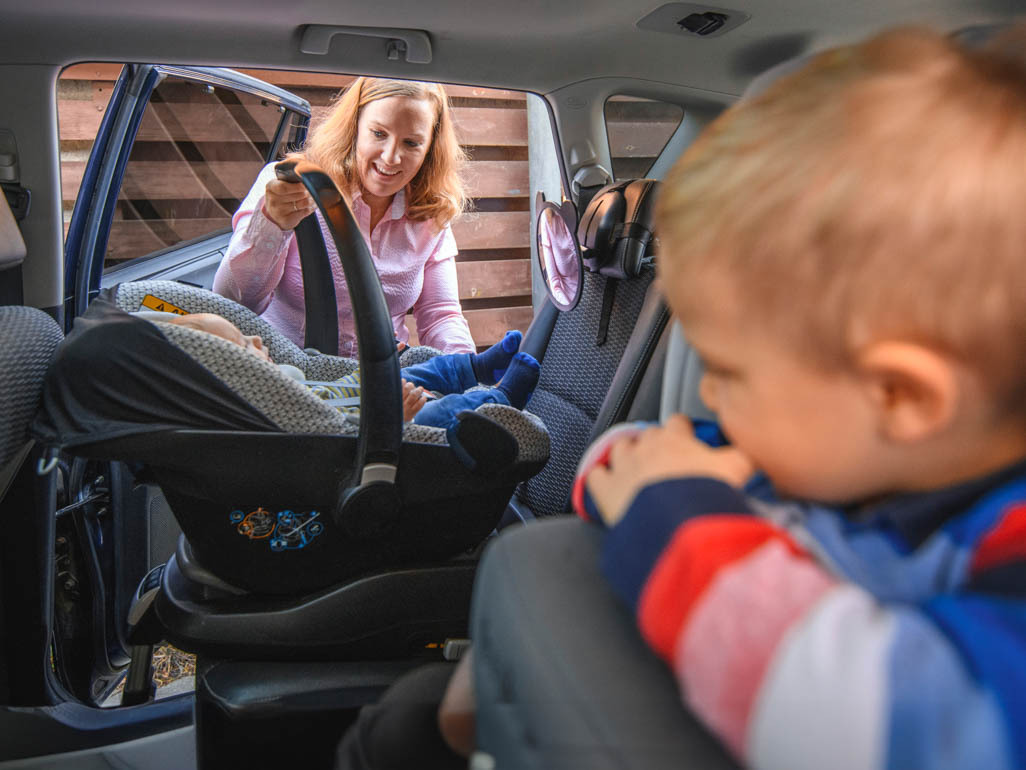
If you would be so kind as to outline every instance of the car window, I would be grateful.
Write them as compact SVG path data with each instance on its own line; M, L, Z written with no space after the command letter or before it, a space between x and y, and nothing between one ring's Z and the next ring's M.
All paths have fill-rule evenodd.
M142 116L138 133L127 163L112 222L104 263L103 272L186 241L230 229L232 216L262 166L277 135L284 108L247 93L170 76L157 85ZM67 223L90 151L119 68L100 68L93 64L66 70L59 86L63 195ZM278 141L277 155L282 155L298 127L294 124Z
M533 318L531 272L530 195L532 184L529 167L542 148L530 146L527 102L542 98L521 92L459 85L444 85L452 107L456 134L468 158L463 172L471 202L470 209L453 223L453 231L459 252L456 257L459 298L474 339L480 349L500 340L507 329L525 330ZM239 70L305 98L310 104L314 125L329 109L334 97L356 77L351 75L247 69ZM418 339L415 320L411 314L405 319L414 345Z
M678 105L645 98L621 95L615 95L606 100L604 111L613 175L616 181L645 177L664 147L683 119L683 109Z
M168 76L159 86L144 114L119 195L104 262L104 273L131 263L145 273L153 263L173 265L179 243L231 230L231 217L258 174L281 116L276 105L263 104L258 98ZM507 329L526 329L533 317L532 300L530 213L530 158L554 149L529 147L527 101L541 97L505 90L453 85L445 87L451 102L458 139L469 157L464 172L471 201L470 210L452 224L459 251L456 261L460 300L474 339L483 348L499 340ZM85 64L66 69L58 86L65 228L70 219L92 145L121 65ZM248 69L240 72L281 88L309 102L314 123L327 112L335 96L355 78L351 75ZM173 279L185 278L210 286L206 279L166 272ZM414 318L406 319L414 344L418 338ZM294 136L287 136L276 154L290 148ZM120 268L109 279L130 280ZM159 260L141 261L159 250L164 254ZM211 281L216 261L207 270Z

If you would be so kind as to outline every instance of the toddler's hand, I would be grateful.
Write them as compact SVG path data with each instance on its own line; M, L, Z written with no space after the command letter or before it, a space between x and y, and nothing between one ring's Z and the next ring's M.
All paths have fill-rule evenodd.
M611 526L620 520L638 492L647 485L670 478L691 477L715 478L740 488L755 471L753 464L740 450L732 447L712 448L695 438L690 421L681 415L674 415L661 427L651 427L617 442L611 448L607 464L594 467L586 476L587 488L604 522Z
M423 407L427 401L427 397L422 387L417 387L405 380L402 380L403 394L403 415L404 421L410 421Z

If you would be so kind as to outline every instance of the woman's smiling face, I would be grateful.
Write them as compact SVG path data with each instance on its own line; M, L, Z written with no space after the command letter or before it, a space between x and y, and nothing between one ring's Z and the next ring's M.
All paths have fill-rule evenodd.
M389 199L411 182L419 171L430 149L436 115L430 101L404 96L391 96L368 103L362 108L358 121L356 148L356 164L360 183L365 199Z

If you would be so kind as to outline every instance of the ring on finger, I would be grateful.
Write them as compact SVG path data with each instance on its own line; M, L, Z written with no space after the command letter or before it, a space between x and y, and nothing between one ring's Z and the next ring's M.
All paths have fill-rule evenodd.
M298 212L299 208L298 205L298 201L293 201L294 209L294 211Z

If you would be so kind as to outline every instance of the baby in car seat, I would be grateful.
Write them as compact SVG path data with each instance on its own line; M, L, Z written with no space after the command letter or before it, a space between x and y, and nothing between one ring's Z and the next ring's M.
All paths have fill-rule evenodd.
M519 331L508 331L501 341L481 353L462 353L436 356L423 363L402 368L404 421L447 429L455 423L457 413L490 403L524 409L536 386L540 373L539 363L531 355L518 351L522 336ZM259 336L245 334L227 319L210 312L184 315L169 315L161 321L187 327L219 337L266 361L273 363ZM301 371L289 365L278 365L289 375L304 382L311 391L341 409L355 411L360 385L359 370L334 382L307 382ZM495 386L477 390L478 384Z

